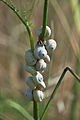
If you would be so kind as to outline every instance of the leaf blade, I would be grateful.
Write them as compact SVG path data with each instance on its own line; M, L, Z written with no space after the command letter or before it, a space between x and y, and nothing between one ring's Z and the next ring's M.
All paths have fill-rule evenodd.
M22 106L15 102L11 100L7 100L7 104L18 111L19 112L27 119L30 120L35 120L33 118Z

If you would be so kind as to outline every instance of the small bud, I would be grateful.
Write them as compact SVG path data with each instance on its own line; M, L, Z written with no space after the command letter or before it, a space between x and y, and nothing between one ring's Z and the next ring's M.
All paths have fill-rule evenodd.
M37 74L37 72L34 67L28 66L30 65L25 64L25 67L26 71L33 75L33 76Z
M31 66L35 65L37 61L34 57L32 51L31 50L27 50L25 54L25 58L26 64L30 65Z
M36 59L43 59L47 56L47 52L44 46L36 46L34 50L34 55Z
M47 64L48 63L50 62L50 57L47 55L44 60Z
M33 97L36 102L41 102L44 98L44 93L43 92L39 90L35 90L34 92L33 90Z
M47 26L46 27L46 33L45 37L50 37L51 33L51 29ZM41 26L38 31L38 35L39 37L42 33L42 28L44 27Z
M33 100L32 90L29 88L28 87L25 93L27 100L29 100L29 101Z
M45 68L46 70L47 64L43 61L45 60L41 59L36 63L36 69L37 71L44 72Z
M36 88L36 87L33 81L33 77L29 76L26 82L30 89L33 90Z
M46 88L46 86L43 80L43 76L37 71L36 77L35 75L33 78L33 82L34 80L35 85L38 85L36 86L40 85L44 88Z
M49 39L46 43L46 48L49 54L50 54L55 50L57 45L55 40L51 39Z

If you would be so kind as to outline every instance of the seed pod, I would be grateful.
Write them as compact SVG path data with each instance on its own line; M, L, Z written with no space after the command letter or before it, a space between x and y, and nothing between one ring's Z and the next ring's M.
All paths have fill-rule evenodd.
M55 40L51 39L49 39L46 43L46 48L49 54L50 54L55 50L57 45Z
M36 59L43 59L47 56L47 52L44 46L41 46L37 45L34 50L34 55Z
M46 33L45 37L49 37L51 34L51 30L47 25L46 28ZM38 35L39 37L42 33L42 28L44 27L41 26L38 31Z
M46 88L46 86L43 80L43 76L37 71L36 77L35 75L33 78L33 80L36 86L40 85L44 88Z
M35 65L37 61L34 57L32 51L31 50L27 50L25 54L25 58L26 64L30 65L31 66Z
M33 75L36 75L37 73L37 72L34 67L28 66L30 65L25 64L25 67L26 71Z
M47 55L44 60L47 64L48 63L50 62L50 57Z
M28 87L25 93L27 100L29 100L29 101L33 100L32 90L29 88Z
M41 59L36 63L36 69L37 71L44 72L45 68L46 70L47 64L43 61L45 60Z
M33 77L29 76L26 82L30 89L33 90L37 87L36 86L33 81Z
M41 102L44 98L44 93L42 91L38 90L34 90L33 93L33 97L36 102Z

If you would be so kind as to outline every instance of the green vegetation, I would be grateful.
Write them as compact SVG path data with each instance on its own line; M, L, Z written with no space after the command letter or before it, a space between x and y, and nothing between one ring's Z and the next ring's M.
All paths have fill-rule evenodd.
M64 77L67 71L69 71L77 80L74 84L72 91L72 93L74 97L72 101L71 108L70 120L78 120L76 119L77 105L78 95L80 79L78 76L80 76L80 60L79 56L80 50L77 46L75 51L75 47L72 42L71 39L71 34L69 33L71 29L68 27L67 26L67 30L63 23L68 26L66 18L61 10L59 6L55 0L54 0L54 3L53 3L51 2L52 7L54 7L55 11L58 9L62 15L63 17L64 15L63 22L60 15L59 17L59 11L57 12L57 16L58 15L62 25L63 25L64 30L67 31L68 29L68 32L66 32L68 36L69 39L70 37L70 43L77 59L76 62L76 73L74 72L73 71L70 67L66 67L62 73L61 76L58 81L54 88L54 89L46 105L46 102L42 103L43 107L39 105L39 103L34 101L31 103L26 102L25 98L21 98L15 97L19 100L8 100L9 96L7 97L6 95L2 95L2 93L0 93L0 119L3 120L19 119L20 120L24 119L29 120L43 120L46 115L47 110L48 112L48 107L49 107L55 95L56 93L57 95L57 90L61 84ZM23 12L23 16L21 15L19 10L17 10L17 9L11 0L8 1L4 0L0 0L0 2L1 2L8 6L15 14L23 24L25 27L27 31L30 41L30 46L33 53L34 49L34 38L33 34L31 30L31 23L29 23L30 16L27 17L27 14L25 9ZM49 2L48 0L44 0L43 20L42 38L42 42L46 41L45 40L46 27L47 23L48 11ZM80 32L79 23L80 25L79 18L80 18L79 13L79 7L78 3L74 3L73 0L71 0L72 8L73 12L75 13L74 18L76 26L78 33L80 33ZM53 55L52 55L50 67L48 75L48 80L50 79L52 67L52 63L54 59L53 60ZM30 10L32 12L34 4L34 0ZM10 114L10 112L14 113L12 117L8 114ZM56 9L53 4L55 3L55 4L57 7L57 9ZM32 103L33 105L33 112L31 112L32 110ZM30 109L29 111L28 107L29 105ZM11 97L15 94L15 93L14 92L12 96ZM79 43L79 40L78 42L75 43ZM74 37L74 36L72 37L73 39ZM43 110L40 109L44 108L43 109ZM56 20L55 17L54 19ZM57 31L56 29L55 32ZM41 116L40 114L41 112ZM31 16L31 13L30 14ZM79 52L76 52L77 51Z

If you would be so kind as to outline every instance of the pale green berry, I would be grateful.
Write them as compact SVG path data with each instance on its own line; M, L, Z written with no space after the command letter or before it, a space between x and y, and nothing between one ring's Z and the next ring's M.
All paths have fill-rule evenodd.
M33 97L36 102L42 102L42 101L44 98L44 93L42 91L38 90L34 90L33 93Z
M32 90L29 88L28 87L25 93L27 100L32 101L33 99Z
M28 77L26 82L30 89L33 90L37 87L36 86L33 81L33 77L30 76Z
M46 88L46 86L43 80L43 76L41 75L42 74L37 71L37 73L33 78L33 80L36 86L40 85L41 86L44 88Z
M46 70L47 64L43 61L45 60L41 59L36 63L36 69L37 71L44 72L45 68Z
M25 58L26 64L27 64L31 66L35 65L37 61L34 56L31 50L27 50L25 53Z
M46 33L45 37L50 37L51 33L51 28L50 30L49 26L46 26ZM42 33L42 28L44 27L41 26L38 31L38 33L37 31L38 35L39 37Z
M47 55L44 60L47 64L48 63L50 62L50 58L49 55Z
M34 50L34 55L36 59L45 59L46 55L47 57L47 52L44 46L36 46Z
M25 67L26 71L33 75L33 76L37 74L37 72L35 68L36 67L32 67L26 64L25 63Z
M57 44L55 40L51 39L49 39L46 43L46 48L49 54L51 54L56 48Z

